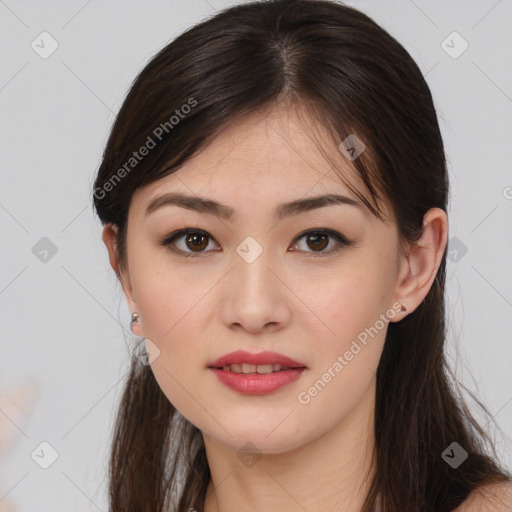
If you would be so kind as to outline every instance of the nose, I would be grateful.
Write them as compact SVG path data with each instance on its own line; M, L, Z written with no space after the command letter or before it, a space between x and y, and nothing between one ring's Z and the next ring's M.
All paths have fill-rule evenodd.
M270 261L270 251L264 251L253 261L247 261L237 255L234 258L234 266L224 282L222 302L222 311L223 321L227 327L241 332L245 331L254 334L262 332L275 332L284 328L289 322L292 315L291 306L294 295L287 284L285 269L274 261Z

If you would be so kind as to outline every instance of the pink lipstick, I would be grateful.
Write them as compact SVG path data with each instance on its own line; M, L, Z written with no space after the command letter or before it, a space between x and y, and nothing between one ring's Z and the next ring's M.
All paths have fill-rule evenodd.
M208 364L208 368L213 371L221 383L238 392L254 395L260 395L273 392L299 379L307 366L277 352L266 351L255 354L240 350L225 355Z

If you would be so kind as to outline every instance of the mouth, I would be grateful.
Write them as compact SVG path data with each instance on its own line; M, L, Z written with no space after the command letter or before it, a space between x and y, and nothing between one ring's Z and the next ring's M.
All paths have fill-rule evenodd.
M272 393L300 379L307 367L303 364L279 353L266 351L258 353L250 353L246 351L237 351L226 355L208 364L207 368L212 371L220 382L234 391L247 395L263 395Z
M237 364L225 365L221 367L216 367L212 366L208 368L210 368L222 370L239 374L267 374L285 371L295 369L306 369L302 366L291 367L283 366L277 363L273 363L258 365L246 363L241 364Z

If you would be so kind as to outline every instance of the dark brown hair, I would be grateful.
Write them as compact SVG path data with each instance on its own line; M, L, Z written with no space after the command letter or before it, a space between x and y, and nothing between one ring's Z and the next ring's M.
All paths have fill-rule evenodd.
M210 143L224 127L247 114L271 108L282 102L304 107L313 119L328 130L335 148L352 133L365 143L366 150L352 163L370 195L371 201L353 189L377 218L382 218L378 200L385 199L394 213L402 243L413 244L422 233L423 216L432 206L447 210L448 180L443 143L431 94L421 72L407 51L372 19L355 9L329 0L273 0L236 5L218 13L184 32L154 56L135 79L113 126L94 185L94 207L102 222L118 225L118 256L122 268L125 264L127 216L133 191L173 172ZM510 480L512 476L499 466L492 441L470 414L445 359L445 251L435 280L423 302L400 322L390 323L377 374L375 424L376 472L362 512L370 512L380 494L382 512L448 512L463 502L472 491L486 484ZM109 480L110 512L188 510L192 507L201 512L210 475L200 431L176 410L158 386L150 366L142 364L134 352L113 434ZM441 453L454 441L466 450L469 458L455 470L443 460ZM486 454L486 443L493 449L493 457Z

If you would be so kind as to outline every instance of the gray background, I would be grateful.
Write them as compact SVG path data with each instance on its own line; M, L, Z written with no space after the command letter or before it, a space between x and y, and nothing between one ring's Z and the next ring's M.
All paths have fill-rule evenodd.
M14 432L10 451L0 459L0 498L6 494L23 512L106 511L106 466L112 422L128 363L128 346L136 340L122 333L129 328L129 314L101 239L101 225L93 215L91 204L92 181L112 122L133 79L150 57L180 32L220 8L237 3L219 0L147 1L70 1L48 2L0 0L0 105L2 116L0 131L1 186L0 193L1 258L0 281L0 323L1 329L0 394L7 396L30 379L37 393L18 417L4 403L0 409L0 421ZM375 19L404 45L423 70L434 97L446 146L451 182L449 221L448 303L451 359L461 381L485 403L503 431L485 426L496 438L503 461L511 467L512 403L511 344L512 316L511 225L512 201L512 73L510 65L512 0L445 1L348 1ZM40 35L45 30L58 42L58 49L45 60L31 47L32 41L42 46ZM35 449L43 460L53 453L42 441L49 443L59 456L49 468L44 470L30 457ZM48 243L46 236L58 251L54 255L41 253ZM457 31L470 46L455 59L463 44L453 33Z

